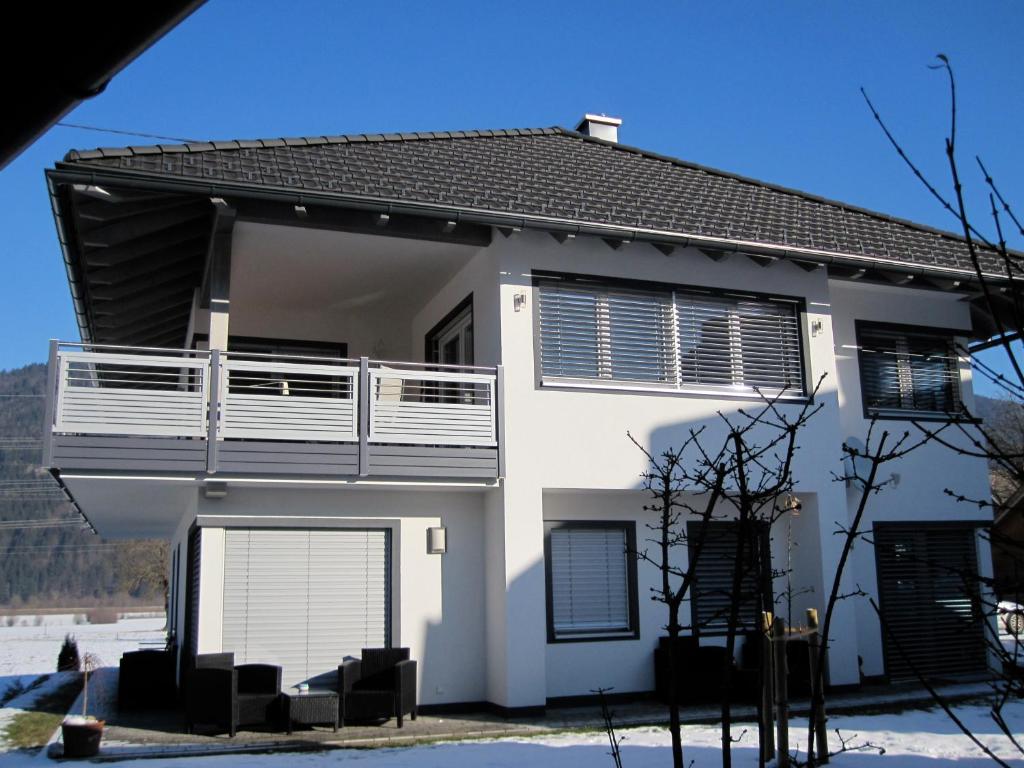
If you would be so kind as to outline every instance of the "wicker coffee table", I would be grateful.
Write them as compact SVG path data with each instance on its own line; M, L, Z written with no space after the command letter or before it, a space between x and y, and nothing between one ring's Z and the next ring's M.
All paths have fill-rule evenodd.
M305 725L324 724L330 724L337 733L339 718L339 701L337 693L331 690L320 690L314 689L307 692L282 694L282 711L287 733L291 735L293 724Z

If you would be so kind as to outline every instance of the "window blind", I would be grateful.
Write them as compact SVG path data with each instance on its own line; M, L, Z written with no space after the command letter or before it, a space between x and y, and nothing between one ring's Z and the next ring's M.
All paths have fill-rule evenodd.
M547 375L577 378L607 378L624 381L673 382L676 376L672 321L672 293L637 292L567 284L545 284L540 291L540 324L542 368Z
M739 523L732 521L716 521L709 524L697 562L692 602L692 623L697 633L714 634L727 632L733 593L732 589ZM759 524L755 541L746 540L745 561L741 578L741 589L738 626L739 630L756 629L759 625L759 608L758 596L761 589L758 576L758 568L769 568L768 557L767 527ZM700 535L701 523L693 522L687 526L692 558L695 543ZM771 600L766 597L765 606L771 606Z
M223 650L235 652L236 663L260 662L281 665L285 688L301 682L327 683L333 680L337 666L345 656L360 656L362 648L389 645L389 532L385 529L230 529L226 531L225 545L223 629Z
M550 531L551 622L556 637L579 634L631 632L627 542L626 530L621 526L610 527L557 527Z
M949 413L960 411L960 380L958 359L952 337L861 326L858 330L861 376L865 403L869 412L906 411Z
M804 393L798 311L793 303L735 297L720 297L669 290L630 290L565 281L541 281L539 285L539 330L541 369L545 377L650 383L681 388L713 388L782 390Z

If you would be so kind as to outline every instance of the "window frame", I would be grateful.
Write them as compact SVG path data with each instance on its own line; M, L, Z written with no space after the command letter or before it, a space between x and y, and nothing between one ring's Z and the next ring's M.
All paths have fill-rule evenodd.
M860 388L863 416L867 420L876 419L890 421L972 421L963 411L963 374L961 368L961 356L957 349L957 339L969 335L969 330L893 323L860 319L855 319L855 334L858 368L858 383ZM956 367L956 389L955 398L961 410L957 413L909 409L873 408L869 406L864 371L865 358L862 339L864 332L873 330L933 337L940 339L948 339L957 358Z
M803 297L750 291L732 290L703 286L541 270L532 270L531 275L532 328L534 347L534 363L536 387L542 389L580 389L727 399L760 400L758 394L751 389L720 387L712 385L689 385L684 383L679 356L678 330L674 330L677 380L675 384L606 378L568 377L545 375L543 369L543 353L541 339L541 323L540 292L542 283L556 281L598 289L679 293L712 299L721 298L793 305L797 329L796 340L799 357L800 382L798 386L787 390L766 390L766 396L781 392L778 397L781 402L803 403L814 402L809 383L812 378L810 367L806 301ZM678 315L674 314L671 325L678 326Z
M588 642L609 642L629 640L640 639L636 547L636 522L617 520L604 521L594 520L561 520L544 522L545 599L547 639L548 644ZM557 634L554 627L551 532L556 529L573 529L618 529L624 531L626 544L626 581L629 627L625 632L613 630Z

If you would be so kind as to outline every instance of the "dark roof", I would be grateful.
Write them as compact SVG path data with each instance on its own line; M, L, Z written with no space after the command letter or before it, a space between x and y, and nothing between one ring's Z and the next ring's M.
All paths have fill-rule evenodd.
M715 238L927 267L973 271L965 244L955 235L841 203L557 128L335 136L131 147L69 152L64 161L73 166L134 172L150 176L355 197L373 201L410 203L549 219L578 224L607 225L686 236ZM985 258L986 271L999 272L999 263L993 258Z

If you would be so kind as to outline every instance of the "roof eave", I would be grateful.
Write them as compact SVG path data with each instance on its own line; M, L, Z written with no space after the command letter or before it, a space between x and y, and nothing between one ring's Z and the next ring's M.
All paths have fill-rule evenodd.
M99 186L110 184L125 187L198 194L213 197L238 197L277 201L293 205L316 204L352 209L406 214L441 219L452 219L502 228L536 229L553 232L563 232L619 240L671 244L679 247L694 246L729 252L746 253L859 269L883 269L904 274L975 282L979 279L973 270L915 264L897 260L809 248L682 232L633 227L544 216L394 199L367 197L336 192L304 191L270 185L169 177L139 171L83 166L74 162L62 162L46 172L51 188L61 183L81 183ZM984 273L985 280L1000 284L1008 282L1004 274Z

